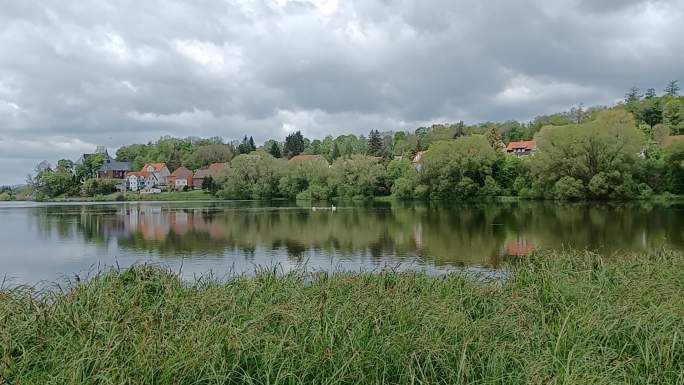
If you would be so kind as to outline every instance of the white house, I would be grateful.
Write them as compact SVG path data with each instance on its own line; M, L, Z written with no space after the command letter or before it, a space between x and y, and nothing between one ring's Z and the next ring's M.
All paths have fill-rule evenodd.
M127 180L128 188L132 191L152 190L152 189L159 184L157 176L153 173L145 171L138 172L129 172L127 175Z
M165 163L150 163L145 165L142 170L144 172L148 172L154 174L157 180L157 185L166 185L166 178L171 174L168 168Z

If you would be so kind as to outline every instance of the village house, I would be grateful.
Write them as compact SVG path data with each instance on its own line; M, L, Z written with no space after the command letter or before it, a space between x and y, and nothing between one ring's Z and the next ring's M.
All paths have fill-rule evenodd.
M416 170L420 171L421 168L424 160L425 154L426 156L427 151L418 151L414 156L411 161Z
M195 172L192 178L192 186L196 189L201 189L205 179L207 179L210 177L215 179L219 172L224 169L228 167L228 163L212 163L205 169L200 169Z
M129 172L126 177L127 181L128 189L132 191L153 191L159 183L158 177L154 173L146 171L140 171L138 172Z
M536 141L514 141L516 142L511 142L507 145L506 149L507 153L520 157L525 156L532 155L537 150Z
M97 173L97 178L120 179L125 179L128 172L131 171L132 166L131 162L123 162L115 161L110 159L106 159L100 169Z
M144 166L141 171L149 172L154 174L157 180L157 184L161 186L166 186L166 178L171 174L168 168L165 163L149 163Z
M193 186L193 172L185 167L180 167L177 169L167 177L167 187L172 188L179 190L184 188Z

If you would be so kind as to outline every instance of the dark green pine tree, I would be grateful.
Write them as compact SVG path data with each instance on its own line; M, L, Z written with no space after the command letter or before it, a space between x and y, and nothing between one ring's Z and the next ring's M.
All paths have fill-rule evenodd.
M340 153L338 145L336 141L333 144L333 146L331 156L331 160L333 160L333 161L340 157Z
M678 96L678 93L680 89L679 85L677 80L673 80L669 82L664 91L667 96L674 97Z
M626 103L630 103L638 101L641 97L641 95L639 95L639 90L636 86L632 86L625 95L625 101Z
M653 88L648 88L645 94L645 99L652 99L656 97L656 90Z
M296 131L298 132L290 134L286 137L284 146L283 153L288 159L300 154L303 152L305 147L304 138L300 131Z
M465 135L465 124L461 119L455 126L454 139L458 138L464 135Z
M282 156L282 154L278 145L274 140L269 150L269 153L275 158L281 158Z
M249 144L249 141L246 135L238 146L238 152L241 154L247 154L250 152L251 148Z
M250 152L255 151L257 149L254 141L252 135L251 137L250 135L248 145L249 143L249 148Z
M375 130L371 130L368 141L368 155L373 156L378 156L378 157L383 155L383 142L381 137L379 131Z

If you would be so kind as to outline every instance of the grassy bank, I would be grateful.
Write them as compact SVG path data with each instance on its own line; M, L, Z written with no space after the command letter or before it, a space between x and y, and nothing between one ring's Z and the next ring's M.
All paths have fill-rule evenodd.
M157 384L270 384L322 383L336 384L417 383L510 384L684 384L684 253L662 250L653 254L603 257L584 253L541 254L512 266L512 278L504 283L480 281L459 274L435 279L419 274L346 274L307 276L298 273L280 277L267 273L226 283L202 280L188 286L169 273L149 267L107 273L63 291L38 296L26 288L3 289L0 293L0 376L9 383L38 384L152 383Z

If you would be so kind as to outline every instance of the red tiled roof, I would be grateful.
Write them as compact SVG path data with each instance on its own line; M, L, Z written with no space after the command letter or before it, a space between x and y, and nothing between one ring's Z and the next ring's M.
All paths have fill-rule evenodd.
M195 172L193 176L193 179L203 179L209 177L213 177L215 173L214 171L207 169L200 169Z
M153 174L149 173L151 172L143 171L140 171L136 172L129 172L125 175L128 177L129 176L144 177L146 178Z
M166 165L165 163L152 163L148 164L145 164L143 168L143 170L144 170L148 168L148 166L152 166L156 172L160 172Z
M192 178L193 174L194 173L190 170L184 167L180 167L177 169L172 173L171 173L170 177L175 178L179 178L183 179L184 178L189 179L187 178Z
M530 151L534 150L536 147L536 142L534 141L517 141L515 142L510 142L507 146L506 151L511 152L515 150L513 149L524 149Z
M670 145L676 141L684 141L684 135L674 135L666 138L663 144L666 147Z
M209 170L216 171L226 168L227 164L225 163L211 163L208 168Z
M320 155L315 155L302 154L294 156L290 159L289 160L290 163L299 163L309 161L325 161L327 164L327 161L324 157Z

